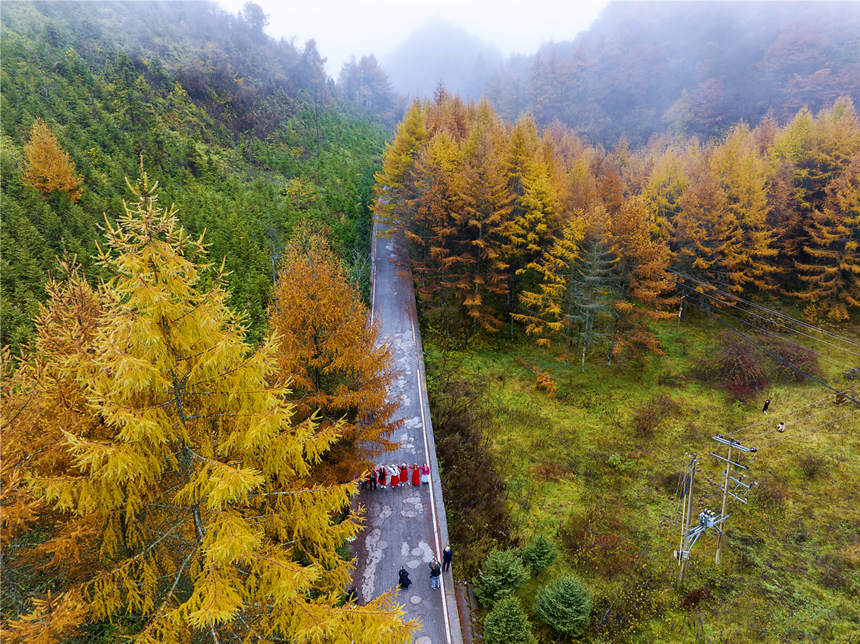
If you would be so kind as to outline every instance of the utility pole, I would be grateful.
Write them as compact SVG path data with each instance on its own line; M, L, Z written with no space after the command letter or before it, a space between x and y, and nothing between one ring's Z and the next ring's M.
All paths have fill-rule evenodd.
M698 460L695 453L691 460L683 479L682 487L681 529L679 550L675 551L675 555L679 563L679 570L678 585L683 585L686 570L689 559L689 548L687 544L689 529L690 516L692 515L692 494L695 471Z
M732 475L735 467L748 471L748 467L732 460L732 449L742 453L756 453L756 448L744 446L737 440L718 434L711 439L727 447L727 454L725 458L711 451L711 456L726 463L723 486L722 502L720 515L720 520L725 521L728 517L726 513L728 496L730 496L746 505L747 500L738 494L745 495L752 486L744 482L745 474L741 474L739 479ZM718 538L715 555L715 563L719 564L721 559L721 549L724 533L721 528ZM735 484L731 492L729 488L730 480Z

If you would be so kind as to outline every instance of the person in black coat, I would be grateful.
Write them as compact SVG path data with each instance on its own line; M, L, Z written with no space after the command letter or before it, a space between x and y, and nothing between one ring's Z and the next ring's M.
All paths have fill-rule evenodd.
M450 567L452 559L452 549L449 543L442 551L443 557L443 565L442 569L445 573Z
M399 586L406 591L411 584L411 581L405 567L401 567L399 574Z

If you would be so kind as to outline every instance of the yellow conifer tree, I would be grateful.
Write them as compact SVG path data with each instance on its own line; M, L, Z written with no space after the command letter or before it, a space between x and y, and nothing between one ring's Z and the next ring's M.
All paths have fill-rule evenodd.
M320 433L309 423L293 424L284 388L268 384L276 366L274 336L254 351L245 343L242 319L228 308L220 277L210 288L201 287L201 266L193 258L205 255L202 240L191 240L177 222L175 209L159 208L154 186L143 173L133 202L115 224L107 223L108 249L99 260L112 276L105 286L104 316L93 341L92 356L75 376L86 391L87 412L104 424L105 436L97 438L60 423L61 445L75 468L61 474L31 474L32 493L65 517L89 519L96 561L84 579L70 581L60 594L38 600L32 613L10 623L7 637L29 640L37 633L56 632L80 622L112 621L124 613L138 616L131 633L139 642L255 640L305 642L403 642L415 626L401 622L401 611L387 594L363 607L339 605L350 567L334 550L359 527L353 517L337 523L332 518L346 509L354 485L311 485L307 475L337 437L337 428Z
M810 303L807 314L815 318L818 311L832 321L843 321L848 319L853 312L860 310L860 157L855 157L844 173L828 186L828 198L824 207L813 212L807 227L809 242L805 249L810 260L796 263L805 288L796 294L803 300Z
M280 270L270 311L270 322L277 335L277 378L290 384L289 400L297 406L293 422L300 422L314 416L318 432L338 431L339 437L319 465L314 468L314 478L326 482L346 482L354 480L372 465L372 459L381 452L396 447L385 436L400 425L391 418L397 405L386 398L387 387L394 377L391 351L378 341L378 328L367 323L367 309L323 237L318 234L303 231L287 249Z
M24 179L43 195L58 192L66 192L72 201L80 200L82 178L75 173L75 166L66 152L62 150L54 134L42 119L36 119L31 130L30 139L24 148L25 162Z

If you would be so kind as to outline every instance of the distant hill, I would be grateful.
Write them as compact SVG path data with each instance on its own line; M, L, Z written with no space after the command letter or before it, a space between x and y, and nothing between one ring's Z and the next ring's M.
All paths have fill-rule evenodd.
M414 32L387 57L383 59L383 65L395 90L399 93L413 97L430 96L442 80L449 91L465 98L478 98L484 86L491 76L499 70L503 59L502 55L496 48L483 42L468 32L442 19L432 19Z
M509 120L529 110L542 125L558 119L589 140L610 144L623 135L633 143L642 143L652 136L665 131L704 137L717 135L740 119L756 123L770 110L781 121L805 105L814 111L833 102L839 95L850 95L856 104L860 98L860 3L736 2L616 2L608 5L592 27L572 41L545 45L535 55L513 59L487 83L485 94Z

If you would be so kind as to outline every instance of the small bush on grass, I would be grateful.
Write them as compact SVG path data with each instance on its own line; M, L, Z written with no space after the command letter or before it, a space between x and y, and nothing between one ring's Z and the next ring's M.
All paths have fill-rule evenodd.
M551 565L557 558L557 550L552 542L540 535L530 544L521 549L521 555L522 559L534 574L538 574Z
M619 574L629 574L632 569L635 556L634 549L625 535L628 531L618 514L607 512L603 505L594 504L587 507L584 513L573 513L559 530L559 537L563 548L568 554L573 565L586 566L607 578L611 578ZM606 507L612 507L613 499L606 499Z
M668 396L661 394L652 398L638 409L634 416L634 428L636 435L643 438L653 437L654 431L661 422L669 415L678 413L679 409L678 403Z
M578 577L572 575L561 578L552 584L543 588L538 592L535 607L536 614L546 624L559 633L571 637L579 637L585 632L589 624L592 604L591 593Z
M496 602L492 610L483 621L483 643L488 644L535 644L536 640L531 631L531 625L523 609L518 600L512 597L505 597Z
M704 380L726 388L739 398L747 398L765 389L769 385L768 371L770 359L745 339L733 333L727 332L721 336L721 343L715 353L713 361L701 364L700 375Z
M514 592L529 578L529 574L515 550L493 550L484 562L475 583L475 594L480 603L485 606L492 606L497 600Z
M808 454L800 459L800 465L802 473L807 479L812 480L817 478L824 468L826 462L823 457L813 454Z

